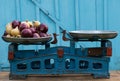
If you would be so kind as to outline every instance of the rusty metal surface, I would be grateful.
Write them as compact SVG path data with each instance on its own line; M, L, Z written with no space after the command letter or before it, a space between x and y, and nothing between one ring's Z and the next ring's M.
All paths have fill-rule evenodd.
M102 39L111 39L116 37L117 36L117 32L113 31L104 31L90 30L91 31L87 30L79 30L81 31L77 30L79 31L71 31L69 32L72 37L74 38L87 39L95 38Z
M88 48L88 56L101 56L105 53L102 52L104 52L106 48Z
M19 38L7 37L3 36L2 39L7 42L20 43L33 43L46 42L50 41L52 38L51 36L47 37L35 38Z

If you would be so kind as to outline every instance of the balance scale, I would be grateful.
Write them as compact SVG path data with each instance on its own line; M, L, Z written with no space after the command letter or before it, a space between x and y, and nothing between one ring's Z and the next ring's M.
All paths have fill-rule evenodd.
M63 41L69 41L69 45L71 46L58 46L52 47L51 44L56 44L57 42L57 34L53 33L54 40L51 42L52 37L38 38L39 39L29 38L12 38L2 37L4 41L8 42L12 42L9 44L8 51L8 58L10 65L10 70L9 79L25 79L30 75L54 75L73 74L89 74L93 75L94 78L110 78L109 67L110 58L112 55L112 43L109 39L115 38L117 36L117 32L111 31L95 31L97 30L89 31L71 31L68 33L67 34L65 30L61 33L63 33L63 38L62 36ZM76 44L78 44L78 42L100 42L100 46L98 47L90 47L86 48L80 47L76 47ZM31 49L25 50L19 50L18 47L20 45L41 45L45 47L44 49L34 50L29 50ZM66 37L67 35L68 37L68 38Z

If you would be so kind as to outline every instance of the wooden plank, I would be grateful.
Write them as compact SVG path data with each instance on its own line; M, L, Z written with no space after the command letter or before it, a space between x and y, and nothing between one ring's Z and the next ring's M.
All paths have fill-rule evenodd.
M21 21L21 6L20 8L21 4L21 1L20 0L16 0L15 4L16 3L15 7L16 6L15 10L16 8L16 19ZM18 48L22 50L24 49L24 46L22 45Z
M98 20L97 13L98 15L97 10L98 10L97 5L97 0L95 0L95 24L96 28L94 29L97 29L98 25Z
M104 10L103 8L104 14L104 30L108 30L109 29L108 26L108 1L106 0L104 0Z
M80 20L79 17L80 19L79 14L80 16L79 12L80 14L79 9L79 0L75 0L75 13L76 21L76 25L75 29L78 30L80 30Z
M79 0L79 2L80 6L79 4L80 8L79 11L80 9L80 26L81 30L95 30L96 28L96 20L95 13L96 15L95 10L95 0Z
M0 13L1 11L0 16L0 27L1 25L0 30L0 46L1 44L0 50L1 54L0 52L1 56L0 54L0 62L1 68L4 67L9 67L9 63L7 59L8 53L8 48L7 48L9 44L10 43L5 43L7 42L3 41L1 37L5 31L6 27L5 27L7 23L8 23L13 20L16 19L16 13L15 4L15 0L10 0L12 1L8 0L2 0L0 3L0 11L1 9Z
M21 81L120 81L120 71L114 71L110 72L111 74L111 75L110 79L95 79L90 75L81 75L83 74L75 75L69 75L55 76L28 76L26 80L18 80ZM9 72L1 72L0 75L0 81L19 81L17 80L9 80L9 76L8 78L9 74Z
M54 1L55 7L55 16L59 21L60 16L59 12L60 14L59 9L59 0L54 0L55 2ZM58 25L56 24L55 23L56 27L56 33L59 34L61 33L59 32L60 30ZM62 44L61 43L59 40L57 44L58 46ZM56 37L61 40L60 37L61 36Z
M96 17L96 29L99 30L104 30L104 0L95 0L95 11L96 15L95 13Z
M36 17L36 20L40 21L40 10L39 9L35 4L36 8L35 6L36 11L35 9L36 13L36 15L35 13ZM38 49L39 47L37 44L35 47L36 50L40 50Z
M20 9L20 0L16 0L16 18L17 20L21 20Z

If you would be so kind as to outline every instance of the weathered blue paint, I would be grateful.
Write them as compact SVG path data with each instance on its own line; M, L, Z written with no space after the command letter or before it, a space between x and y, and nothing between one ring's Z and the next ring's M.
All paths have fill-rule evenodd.
M79 39L78 41L72 40L70 42L70 47L64 46L59 46L51 47L49 42L44 44L45 48L46 49L39 49L38 51L32 50L18 50L18 48L19 44L17 44L13 43L9 45L9 52L11 52L11 54L9 54L9 56L13 54L14 54L14 57L9 58L10 66L10 79L15 79L14 76L27 76L31 74L50 74L54 75L71 74L82 74L80 73L87 74L85 73L93 74L94 78L109 78L110 76L109 71L109 67L110 57L106 57L107 55L107 49L112 47L112 45L111 41L107 40L95 40L97 39L90 41L91 40L86 40L86 42L93 42L98 41L101 43L101 47L97 47L98 50L99 48L99 53L97 50L96 52L92 50L95 49L97 48L92 48L92 49L88 47L87 49L87 47L83 49L84 48L75 48L76 41L77 42L79 42L84 41ZM96 54L94 57L90 55L94 53L90 53L93 52ZM36 45L40 45L42 44L38 44ZM61 51L63 51L62 53L61 55Z
M60 34L60 36L58 37L59 41L58 44L52 46L60 45L65 46L65 45L69 46L68 42L63 42L61 39L61 33L60 33L59 24L62 24L65 27L62 27L68 31L75 30L114 30L118 32L118 34L120 30L119 29L120 25L119 20L120 22L120 13L119 9L120 5L120 0L1 0L0 5L0 11L1 9L0 16L0 28L1 26L0 35L1 37L4 32L6 23L10 22L16 19L22 21L27 19L28 20L39 20L44 23L46 23L49 27L49 33L53 33L55 32L59 34ZM113 45L113 55L110 64L110 69L113 70L120 70L120 66L119 61L120 63L119 46L119 34L113 41L112 39ZM0 66L3 67L9 67L9 63L7 59L8 43L4 42L0 37L0 49L1 53L0 58ZM58 24L56 23L44 14L34 2L35 1L42 6L41 7L48 11L50 15L56 19L58 23ZM20 49L28 49L28 48L33 49L44 48L41 46L30 46L24 47L26 46L20 46ZM84 47L92 44L86 43L88 44L86 44L82 43L76 46L82 45ZM93 47L95 45L99 45L96 43L92 43Z

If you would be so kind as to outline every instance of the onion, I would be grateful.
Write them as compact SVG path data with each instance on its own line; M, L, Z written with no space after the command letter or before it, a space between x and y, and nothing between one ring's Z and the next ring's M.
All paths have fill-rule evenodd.
M46 34L48 37L52 35L50 34Z
M12 27L15 28L20 26L20 21L16 20L15 19L12 23Z
M32 37L33 35L31 30L29 29L23 29L21 32L21 37Z
M48 34L47 35L48 30L48 26L46 24L42 23L42 25L39 21L35 20L37 21L21 21L16 20L12 21L10 24L9 22L6 26L6 29L3 35L4 36L11 37L15 37L19 38L24 37L24 38L31 37L32 38L33 37L34 38L47 37L52 35Z
M37 32L35 28L36 27L32 27L29 29L33 32L31 33L36 33Z
M42 25L41 23L38 27L38 31L45 33L49 30L48 29L47 25L46 25L42 23Z
M6 26L6 31L9 35L10 34L12 29L13 29L12 26L11 22L10 24L9 22Z
M11 35L17 37L15 36L20 35L20 31L19 31L18 27L15 28L11 30Z
M27 28L30 28L30 26L28 22L29 21L22 21L24 22L20 22L25 24L29 27Z
M5 36L9 38L12 36L8 34L8 35Z
M34 27L38 27L40 24L40 22L38 21L33 21L33 25Z
M21 23L19 29L21 31L24 29L29 28L27 24L25 23Z
M39 34L38 33L34 33L33 36L33 38L40 38Z
M26 21L26 22L29 26L30 27L34 26L32 25L34 24L30 21Z
M39 32L40 37L47 37L47 34L45 33L40 32L40 34Z

